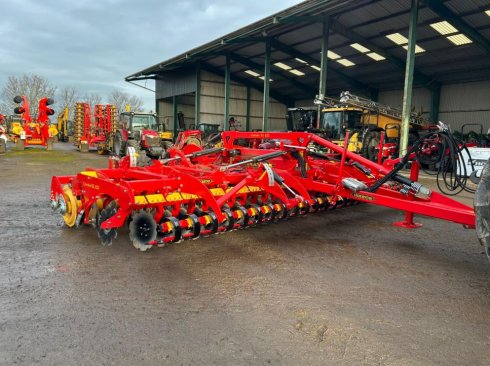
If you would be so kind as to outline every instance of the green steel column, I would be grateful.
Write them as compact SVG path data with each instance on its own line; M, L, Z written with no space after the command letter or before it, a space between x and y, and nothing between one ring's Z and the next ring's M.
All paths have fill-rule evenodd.
M264 75L264 79L263 102L263 114L262 131L269 131L270 124L269 123L269 100L270 78L270 67L271 47L271 43L269 38L267 38L265 44L265 56Z
M200 123L200 108L201 86L201 63L197 61L196 66L196 76L195 74L196 80L195 102L195 123L197 129Z
M251 90L250 86L247 86L246 89L246 131L250 131L250 110L251 100L250 102L251 96Z
M229 126L228 123L230 116L229 117L230 87L231 70L230 59L230 55L226 53L225 81L224 106L224 129L225 131L229 130Z
M321 100L326 94L327 73L328 63L328 49L329 39L330 17L326 15L323 20L322 42L321 47L320 77L319 82L318 93ZM317 118L316 122L318 127L320 125L321 115L321 107L322 106L318 105Z
M433 123L437 123L439 118L440 95L441 93L441 85L438 83L432 87L431 92L431 104L430 115L430 119Z
M400 140L400 157L406 154L408 143L409 127L411 108L412 101L413 81L415 58L416 34L418 18L418 0L411 0L411 8L409 26L409 31L407 56L405 76L402 117L401 133Z
M177 117L178 111L178 97L174 95L172 100L173 102L173 131L174 141L177 137L178 131L178 115Z
M322 43L321 50L321 59L319 87L319 95L322 99L326 94L327 69L328 59L327 55L328 53L329 29L330 24L330 20L329 16L324 17L323 26Z
M160 116L160 112L159 114L160 110L159 101L158 99L155 99L155 112L157 116L157 121L159 129L160 128L162 121L161 123Z

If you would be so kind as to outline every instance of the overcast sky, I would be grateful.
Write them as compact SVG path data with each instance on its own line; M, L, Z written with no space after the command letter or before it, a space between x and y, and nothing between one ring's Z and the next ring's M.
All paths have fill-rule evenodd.
M24 73L33 73L44 77L59 88L72 85L83 95L87 93L98 93L105 97L115 88L139 96L144 100L146 109L154 109L154 94L124 81L124 77L210 41L302 1L296 0L231 1L227 0L142 0L138 1L124 0L85 0L76 2L57 0L0 0L0 91L4 86L9 75L18 76ZM147 83L153 90L153 83Z

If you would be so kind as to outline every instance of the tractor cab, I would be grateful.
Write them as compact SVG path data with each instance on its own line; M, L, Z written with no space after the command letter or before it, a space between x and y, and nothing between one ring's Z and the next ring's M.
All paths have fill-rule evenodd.
M140 132L144 130L149 130L158 131L158 123L156 115L147 113L124 112L120 114L120 121L124 129L131 133Z
M325 137L332 140L344 139L346 131L358 130L362 123L363 110L359 108L345 107L336 107L334 108L326 108L322 110L322 118L320 128L324 133Z
M119 123L120 128L116 133L114 138L113 151L116 155L122 156L126 155L127 149L129 147L135 148L137 150L144 150L148 156L153 158L161 156L163 151L162 142L162 138L160 137L159 126L156 114L147 113L123 112L120 114Z
M317 127L317 119L318 107L297 107L295 108L288 108L286 117L287 129L289 131L306 131L318 128Z

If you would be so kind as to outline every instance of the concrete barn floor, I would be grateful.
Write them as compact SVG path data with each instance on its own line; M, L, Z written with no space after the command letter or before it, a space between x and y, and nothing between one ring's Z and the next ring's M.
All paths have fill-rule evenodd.
M81 154L66 144L56 144L56 151L9 151L0 158L0 364L5 365L411 365L487 365L490 358L490 265L473 231L459 225L434 219L418 217L425 227L417 230L404 230L390 225L403 217L403 213L367 204L182 243L144 253L137 252L130 243L126 230L122 230L112 247L102 247L93 228L69 229L61 225L62 218L49 209L49 191L51 175L71 175L87 166L105 167L107 159L94 153Z

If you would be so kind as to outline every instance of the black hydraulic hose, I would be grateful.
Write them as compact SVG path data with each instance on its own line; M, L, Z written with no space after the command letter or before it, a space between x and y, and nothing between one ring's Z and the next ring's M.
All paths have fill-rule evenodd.
M302 178L306 178L307 176L306 168L306 164L305 160L301 154L295 149L294 149L290 151L292 157L296 159L298 162L300 169Z
M394 179L395 175L406 165L409 160L409 156L419 148L425 138L421 137L412 146L407 152L398 164L395 165L394 169L387 174L383 177L377 180L367 191L374 192L378 189L389 180Z
M441 140L438 153L438 159L432 162L439 165L437 172L435 173L437 186L441 192L447 195L455 195L463 191L472 193L475 191L468 187L467 169L463 161L463 150L470 157L470 161L473 171L474 167L470 153L464 142L455 138L449 131L441 131L437 133ZM407 179L397 174L407 163L411 154L415 153L417 159L421 166L425 161L423 158L423 153L420 148L426 140L425 136L418 139L407 152L402 159L391 172L376 181L367 191L374 192L385 183L392 179L406 185Z

